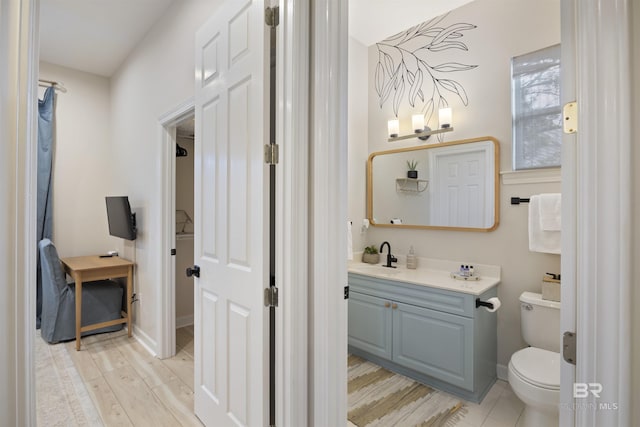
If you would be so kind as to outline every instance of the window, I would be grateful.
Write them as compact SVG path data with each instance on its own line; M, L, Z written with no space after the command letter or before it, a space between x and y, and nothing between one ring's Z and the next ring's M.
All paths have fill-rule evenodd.
M544 49L512 58L512 109L513 131L513 170L553 167L558 167L561 163L561 151L562 123L560 99L560 45L556 45Z

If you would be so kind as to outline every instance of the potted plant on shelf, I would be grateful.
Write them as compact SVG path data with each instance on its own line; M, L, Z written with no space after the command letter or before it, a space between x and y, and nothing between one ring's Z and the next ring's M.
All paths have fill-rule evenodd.
M416 168L417 168L418 161L416 160L407 160L407 164L408 168L407 175L408 178L417 179L418 177L418 172Z
M377 247L373 246L368 246L364 248L364 251L362 257L362 262L366 263L375 264L379 263L380 255L379 255Z

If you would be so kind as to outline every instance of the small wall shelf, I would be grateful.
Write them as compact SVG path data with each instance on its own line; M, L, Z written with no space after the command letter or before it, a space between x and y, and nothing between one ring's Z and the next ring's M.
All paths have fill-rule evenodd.
M411 178L396 178L396 192L408 192L419 193L424 192L428 188L429 182L428 180Z
M184 210L177 209L175 218L176 224L176 235L186 234L193 233L193 222L188 213ZM186 226L191 225L191 228Z

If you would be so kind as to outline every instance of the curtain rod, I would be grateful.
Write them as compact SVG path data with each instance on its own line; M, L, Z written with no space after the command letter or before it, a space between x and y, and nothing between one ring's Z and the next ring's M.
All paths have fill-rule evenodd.
M42 79L39 79L39 86L44 87L48 87L50 86L62 92L67 92L67 90L61 83L54 81Z

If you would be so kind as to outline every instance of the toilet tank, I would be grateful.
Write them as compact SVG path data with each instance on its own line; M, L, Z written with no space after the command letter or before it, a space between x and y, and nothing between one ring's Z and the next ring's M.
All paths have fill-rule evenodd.
M529 292L525 292L520 295L521 317L521 330L524 341L530 346L560 353L560 303L558 302L542 299L542 294Z

